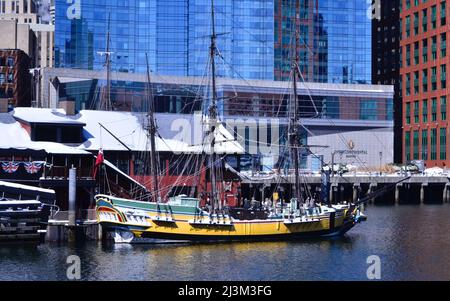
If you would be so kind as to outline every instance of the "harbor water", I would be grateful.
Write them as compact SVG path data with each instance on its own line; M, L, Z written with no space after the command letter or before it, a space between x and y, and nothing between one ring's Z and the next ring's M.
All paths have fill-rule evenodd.
M428 205L370 206L366 208L367 222L359 225L342 238L319 239L291 242L271 242L200 244L144 245L120 245L96 243L60 244L46 244L35 246L17 244L7 245L0 245L0 280L67 280L68 256L75 255L80 258L80 272L81 280L179 280L183 281L202 280L368 280L367 271L371 263L366 260L373 255L380 257L380 272L381 280L450 280L450 204L443 205Z

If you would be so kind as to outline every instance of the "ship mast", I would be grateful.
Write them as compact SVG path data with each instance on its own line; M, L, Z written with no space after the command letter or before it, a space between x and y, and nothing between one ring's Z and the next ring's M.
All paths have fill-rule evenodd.
M98 52L98 54L103 55L105 55L105 61L104 66L106 69L107 74L106 75L107 86L106 87L106 92L102 98L100 106L100 110L104 109L104 110L108 111L112 109L113 109L111 101L111 57L112 53L110 50L110 26L111 18L109 13L108 20L108 26L106 38L106 47L105 52Z
M150 77L150 71L148 59L148 55L146 52L147 76L147 101L149 108L147 117L148 123L148 135L150 139L151 149L151 174L153 178L153 191L152 196L153 200L159 203L160 201L160 195L158 179L158 168L156 154L156 140L155 138L157 133L157 129L155 120L154 115L154 101L152 93Z
M299 129L299 110L298 105L297 82L297 77L300 71L299 66L299 38L300 40L299 31L299 16L297 12L296 16L295 29L295 54L293 57L292 67L293 77L293 96L294 108L293 117L291 114L290 123L290 127L289 136L290 145L292 149L293 159L295 174L295 181L293 189L293 197L297 199L297 202L303 202L302 199L299 170L299 151L300 147L299 140L300 136ZM298 0L297 5L296 12L299 8L298 4Z
M216 172L216 168L215 164L216 159L214 147L215 145L215 134L217 123L217 99L216 80L215 57L217 49L216 48L216 41L217 37L215 29L214 2L214 0L211 0L211 11L212 33L210 39L211 42L210 47L211 71L212 73L212 97L211 104L209 108L209 126L210 124L209 133L211 138L209 162L210 168L211 194L211 203L213 212L217 209L221 210L222 206L221 202L218 197L217 191Z

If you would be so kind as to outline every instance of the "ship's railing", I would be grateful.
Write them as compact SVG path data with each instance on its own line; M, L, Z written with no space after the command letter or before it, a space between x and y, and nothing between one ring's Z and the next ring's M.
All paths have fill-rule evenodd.
M49 219L59 221L68 221L68 211L54 211L52 210L51 214Z
M77 220L86 221L96 220L97 218L95 209L80 209L82 210L77 210L76 217ZM50 216L50 220L59 221L68 221L69 219L69 211L57 211L55 210L51 212Z

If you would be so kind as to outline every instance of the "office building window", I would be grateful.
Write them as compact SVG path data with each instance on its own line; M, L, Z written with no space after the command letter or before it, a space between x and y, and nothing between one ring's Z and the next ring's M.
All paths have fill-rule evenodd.
M431 9L431 23L432 29L436 29L437 25L437 8L436 6L432 6Z
M437 67L432 67L431 70L431 90L433 91L437 90Z
M425 38L422 42L422 59L423 63L426 63L428 60L428 40L426 39ZM417 42L416 42L417 44L419 43Z
M408 131L406 131L405 134L405 155L406 161L410 161L411 159L411 147L410 142L411 136L410 138L411 133Z
M402 68L403 66L403 49L400 45L399 49L399 53L398 55L399 59L398 62L399 60L399 64L400 66L398 67ZM411 63L407 63L408 67L410 64Z
M414 94L419 94L419 72L417 71L415 72L414 73Z
M437 98L432 98L431 115L431 121L434 122L437 120Z
M437 133L437 129L431 129L430 134L430 142L431 150L430 159L432 160L436 160L437 158L437 143L436 139Z
M411 122L411 105L408 101L408 103L406 103L405 112L405 118L406 124L410 124Z
M14 67L14 58L12 57L8 57L7 60L7 67Z
M415 130L414 132L413 130L413 158L414 160L418 160L419 158L419 131Z
M423 9L422 12L422 31L425 33L427 30L428 20L427 9Z
M419 123L419 101L417 100L418 101L414 101L414 123Z
M419 14L420 13L416 12L414 14L414 22L413 20L414 28L414 35L418 35L419 33Z
M431 49L432 59L433 61L437 59L437 38L438 37L434 36L432 38L432 44Z
M441 89L446 89L446 65L444 64L442 65L441 66L440 75Z
M440 160L446 160L446 147L447 149L446 142L446 128L440 128Z
M441 26L447 25L446 24L446 1L442 1L440 5L441 7L440 12Z
M441 119L442 121L446 121L446 96L441 96L440 99L440 103Z
M414 63L415 65L419 64L419 42L415 42L414 45Z
M409 96L411 93L411 76L409 73L405 75L406 79L405 78L405 82L406 88L405 86L406 91L406 95Z
M410 52L410 47L411 49L410 45L407 45L406 48L406 53L405 51L406 59L406 66L410 66L410 59L411 61Z
M425 68L422 72L422 91L425 92L423 93L428 92L428 70L426 69Z
M446 34L445 32L441 34L441 46L440 44L441 52L441 57L445 57L446 55Z
M410 20L410 16L407 16L405 19L405 29L406 37L410 37L410 26L411 28Z
M422 130L422 147L421 145L422 151L421 149L422 155L422 160L428 160L428 130Z
M426 99L422 101L422 121L423 123L427 123L428 121L428 99L427 101Z
M377 118L377 100L372 100L368 99L370 100L361 100L360 107L360 118L363 120L376 120Z

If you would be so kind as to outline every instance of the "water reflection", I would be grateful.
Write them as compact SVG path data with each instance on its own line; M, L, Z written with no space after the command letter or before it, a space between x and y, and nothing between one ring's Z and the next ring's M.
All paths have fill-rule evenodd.
M288 242L251 242L210 244L212 243L156 245L121 245L94 243L72 244L49 244L37 246L27 245L0 245L0 280L66 280L67 255L80 255L82 267L82 279L87 280L274 280L366 280L367 256L378 255L381 259L383 280L450 280L450 241L448 237L450 226L450 206L441 206L412 206L368 207L366 212L369 217L367 222L354 229L342 238L316 239Z

